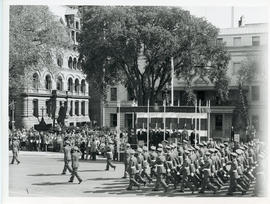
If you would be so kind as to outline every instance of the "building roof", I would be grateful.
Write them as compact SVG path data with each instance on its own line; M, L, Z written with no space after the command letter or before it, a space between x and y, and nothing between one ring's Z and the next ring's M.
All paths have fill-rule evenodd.
M255 24L247 24L243 26L239 27L228 28L220 29L219 35L234 35L254 33L267 33L268 31L268 24L266 23L257 23Z

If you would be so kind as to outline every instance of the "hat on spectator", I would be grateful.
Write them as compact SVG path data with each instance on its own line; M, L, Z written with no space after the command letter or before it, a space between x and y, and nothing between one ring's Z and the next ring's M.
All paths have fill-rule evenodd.
M163 145L159 143L158 146L160 148L164 147L163 146Z
M190 151L188 150L183 151L186 153L184 154L190 154Z
M135 152L132 148L130 151L131 156L132 155L136 154L135 153Z
M168 144L166 147L167 150L171 150L171 148Z
M154 151L156 150L156 147L155 146L151 146L150 149Z
M125 145L128 147L130 147L130 144L128 143Z
M137 152L140 153L142 153L142 149L141 148L137 148Z
M225 147L224 144L220 144L220 148L224 148Z
M146 151L148 150L147 146L143 146L143 150Z
M228 146L228 143L226 142L225 141L224 146Z
M209 151L205 152L206 157L207 156L210 156L211 155Z
M200 147L196 145L195 148L196 150L200 150Z
M236 152L239 156L240 155L242 154L242 150L241 149L237 149Z
M202 147L204 145L201 143L199 143L198 146Z
M232 151L231 156L236 157L237 157L237 154L233 152Z
M162 152L164 150L162 148L158 148L157 150L158 152Z

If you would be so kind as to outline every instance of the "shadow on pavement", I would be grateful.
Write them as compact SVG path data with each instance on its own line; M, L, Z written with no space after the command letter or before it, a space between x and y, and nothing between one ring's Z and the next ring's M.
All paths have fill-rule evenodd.
M102 180L104 181L109 180L115 180L116 181L120 179L118 178L93 178L89 179L86 180Z
M30 174L26 176L61 176L61 174L45 174L39 173L41 174Z
M101 172L99 171L105 172L105 170L80 170L77 172Z
M31 185L37 185L42 186L45 185L43 186L48 185L69 185L74 183L64 182L44 182L42 183L35 183Z

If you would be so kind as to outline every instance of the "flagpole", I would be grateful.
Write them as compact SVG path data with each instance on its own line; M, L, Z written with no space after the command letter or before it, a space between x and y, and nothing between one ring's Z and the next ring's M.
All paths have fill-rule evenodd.
M164 109L163 119L164 125L164 129L163 140L165 140L165 136L166 122L165 114L166 112L166 102L165 99L163 103Z
M148 115L147 120L147 148L149 151L149 125L150 113L149 109L150 103L149 105L149 100L148 98L147 107L147 111Z
M174 104L174 66L173 57L171 57L171 106L175 105Z

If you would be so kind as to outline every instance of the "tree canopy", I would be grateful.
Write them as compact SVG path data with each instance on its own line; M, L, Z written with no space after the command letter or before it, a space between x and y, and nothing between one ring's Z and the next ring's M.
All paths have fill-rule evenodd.
M19 6L10 6L10 16L9 63L9 88L10 94L16 95L23 86L28 83L27 80L27 74L34 70L53 69L53 58L54 54L59 48L63 48L64 46L68 46L70 41L64 25L50 12L48 6Z
M88 74L88 78L95 84L95 88L101 90L105 90L107 85L113 85L120 82L131 90L134 97L140 105L145 105L149 98L152 105L158 99L162 91L171 80L171 57L174 57L174 68L176 78L186 81L186 91L189 97L192 98L192 83L194 79L199 77L205 80L205 76L214 84L221 99L225 100L228 92L228 80L226 73L229 56L223 45L217 44L216 40L218 33L218 29L203 19L192 16L188 11L173 7L112 7L86 6L81 8L83 13L83 26L79 41L79 51L81 56L85 58L85 62L83 66L84 71Z

